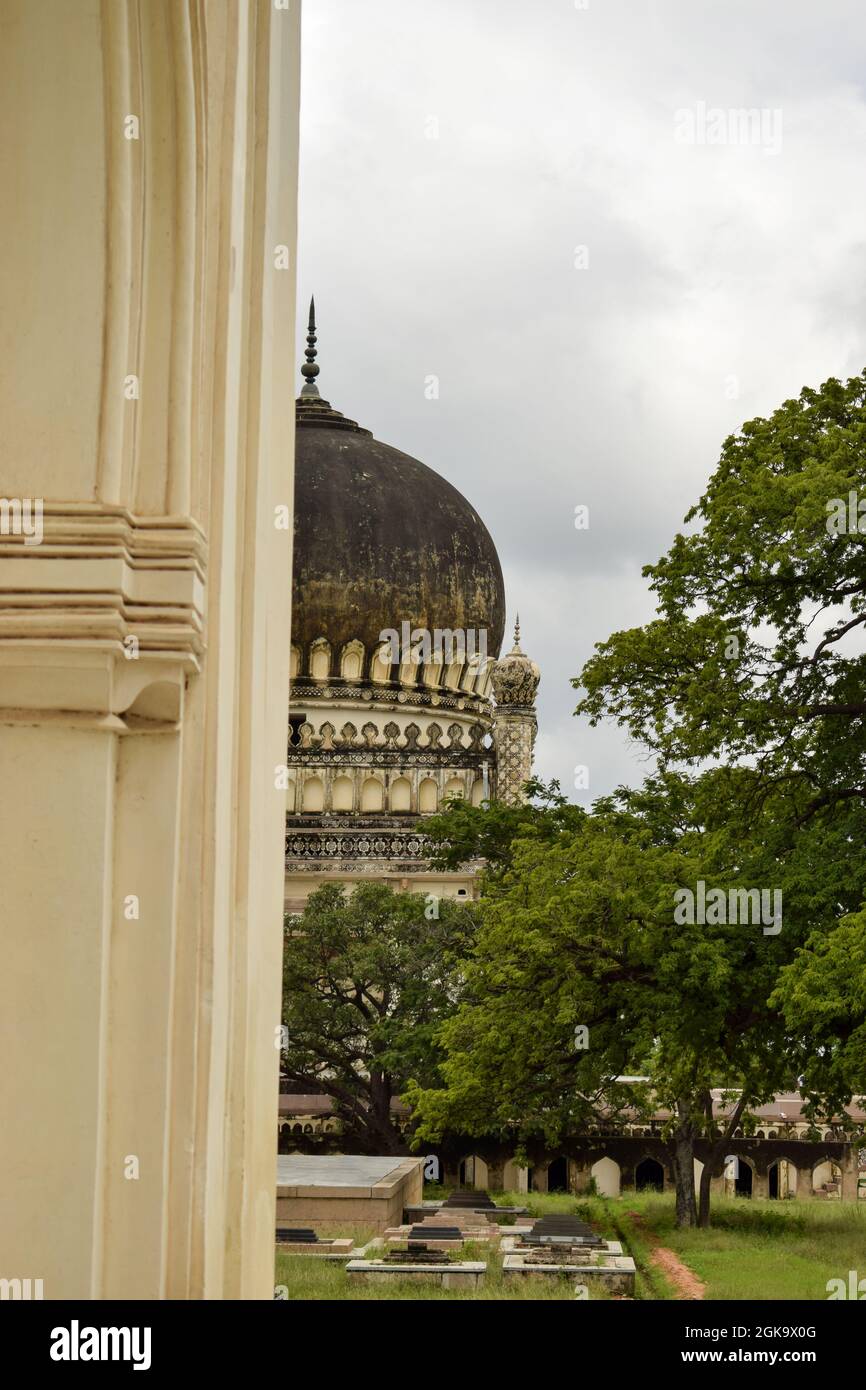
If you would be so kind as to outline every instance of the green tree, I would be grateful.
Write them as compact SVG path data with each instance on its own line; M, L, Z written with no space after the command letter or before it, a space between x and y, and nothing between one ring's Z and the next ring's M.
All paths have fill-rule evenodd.
M668 1130L680 1223L709 1220L709 1180L739 1119L803 1073L810 1077L809 1105L834 1110L860 1075L863 1006L859 972L843 991L845 967L859 948L858 928L839 922L863 906L866 797L866 496L866 373L844 384L831 380L728 438L708 489L665 558L645 571L658 597L658 618L646 627L616 634L600 646L575 683L584 692L577 709L594 723L612 716L655 754L659 772L641 788L604 799L586 819L544 806L502 813L485 829L476 812L439 829L446 854L492 851L475 953L465 968L463 1003L443 1027L445 1089L410 1087L426 1137L456 1130L562 1137L605 1107L622 1107L616 1076L640 1058L649 1074L652 1102L672 1111ZM779 931L722 920L675 922L670 895L700 879L728 894L758 888L781 893L784 907ZM699 1136L712 1144L696 1212L691 1159ZM712 1115L712 1086L728 1087L733 1104L723 1124ZM806 997L820 983L836 990L826 1011ZM569 1031L581 1023L589 1028L590 1048L579 1054Z
M466 953L473 929L472 906L393 891L387 884L361 884L350 893L340 884L325 884L310 896L303 914L286 918L283 977L283 1020L288 1036L282 1055L283 1070L290 1079L330 1096L345 1134L362 1152L405 1153L406 1145L391 1116L391 1101L413 1076L435 1085L440 1054L435 1029L455 1006L454 968Z
M700 1219L693 1178L696 1140L707 1139L714 1146L701 1193L700 1220L709 1220L709 1179L743 1113L793 1081L794 1049L780 1012L767 1004L782 963L792 956L794 933L764 934L761 925L675 921L675 893L705 877L728 888L752 885L753 862L726 863L720 836L698 820L699 791L710 806L719 806L721 792L668 777L603 802L575 831L517 839L511 846L511 864L479 905L481 921L471 958L463 965L463 1002L439 1032L448 1055L441 1067L445 1088L409 1087L407 1094L420 1121L419 1138L437 1139L450 1132L559 1142L594 1120L616 1117L628 1105L640 1115L661 1107L672 1115L665 1132L676 1182L678 1222L693 1225ZM725 1125L713 1117L711 1088L726 1083L737 1093ZM617 1081L638 1067L648 1079L644 1086Z
M803 1069L802 1090L809 1110L841 1117L852 1096L866 1096L866 910L845 917L831 934L814 933L803 950L798 951L793 962L782 971L773 1001L783 1010L789 1030L809 1038L808 1056Z
M647 626L617 633L600 645L574 684L585 691L577 709L593 722L611 716L657 754L661 765L693 765L707 759L752 760L761 773L760 789L791 783L797 818L803 821L827 804L866 797L866 659L862 639L866 615L866 372L843 384L833 379L786 402L767 419L753 419L727 440L704 497L686 518L696 529L677 536L667 556L644 571L658 597L659 617ZM845 502L845 525L840 525L839 503Z
M452 798L442 812L424 820L424 835L430 847L431 866L451 872L472 863L483 864L482 882L489 893L510 864L512 843L518 838L538 839L550 843L564 833L580 825L586 813L563 796L556 780L546 784L534 778L525 783L526 800L516 805L493 800L477 807L460 797Z
M866 371L844 383L831 379L817 391L807 388L767 418L749 421L724 443L720 461L701 500L685 519L694 529L677 536L668 554L645 571L658 598L658 618L646 626L615 634L600 645L574 684L583 691L577 710L593 722L612 717L655 753L661 771L719 761L726 766L705 783L722 798L709 843L716 867L741 870L749 862L760 883L785 883L784 946L777 961L784 983L770 988L771 1007L784 1021L791 1061L810 1076L809 1106L826 1112L843 1103L857 1075L857 1020L866 1016L866 1000L838 995L835 1016L808 999L805 981L830 985L856 930L838 923L864 905L866 763Z

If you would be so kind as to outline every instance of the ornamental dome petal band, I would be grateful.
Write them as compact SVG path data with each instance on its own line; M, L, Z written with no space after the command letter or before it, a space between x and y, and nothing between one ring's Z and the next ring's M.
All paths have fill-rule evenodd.
M287 872L291 881L314 874L345 877L417 878L426 868L421 818L440 809L448 798L520 800L522 784L531 774L538 669L518 648L498 663L505 623L505 595L501 566L492 538L477 512L454 486L420 461L373 438L371 432L340 413L320 394L315 307L311 300L301 395L296 403L295 522L292 612L292 673L287 764ZM287 902L298 896L288 884ZM500 721L493 698L504 707Z

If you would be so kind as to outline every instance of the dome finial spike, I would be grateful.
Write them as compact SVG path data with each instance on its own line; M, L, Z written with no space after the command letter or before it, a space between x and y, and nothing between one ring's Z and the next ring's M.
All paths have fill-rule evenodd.
M301 398L318 398L320 394L314 380L321 370L315 360L317 356L317 336L315 318L315 307L314 296L311 297L308 322L307 345L305 352L306 361L301 367L301 373L304 379L304 385L301 392Z
M520 623L519 614L517 612L514 633L514 649L519 651L520 641Z

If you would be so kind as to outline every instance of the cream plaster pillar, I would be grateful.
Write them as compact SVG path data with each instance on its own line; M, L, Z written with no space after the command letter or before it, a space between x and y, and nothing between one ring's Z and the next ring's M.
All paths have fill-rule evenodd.
M550 1165L550 1161L545 1161L533 1165L532 1176L532 1190L535 1192L548 1192L548 1173Z
M273 773L284 762L289 662L300 0L0 0L0 178L6 210L0 224L0 866L4 897L0 946L0 1107L0 1277L43 1278L45 1298L272 1297L285 801Z
M582 1161L568 1158L568 1189L571 1193L580 1194L587 1192L590 1187L592 1179L591 1165Z
M797 1176L795 1196L799 1200L811 1199L814 1195L812 1170L811 1163L807 1160L806 1164L797 1167Z
M841 1194L842 1200L856 1201L858 1197L859 1172L857 1158L858 1151L856 1145L850 1145L846 1147L842 1165Z

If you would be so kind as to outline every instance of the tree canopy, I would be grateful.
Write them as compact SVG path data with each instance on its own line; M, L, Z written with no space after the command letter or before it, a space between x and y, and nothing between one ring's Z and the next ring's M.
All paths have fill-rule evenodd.
M562 1135L604 1103L615 1108L626 1099L614 1079L639 1062L650 1078L654 1104L668 1106L680 1221L695 1220L692 1157L697 1136L712 1140L714 1164L744 1109L807 1077L810 1105L833 1110L865 1087L862 905L866 897L866 648L866 497L866 373L843 384L832 379L727 439L708 488L665 557L645 570L658 599L658 618L600 643L574 684L583 692L577 711L594 722L613 717L656 756L657 772L641 786L601 799L588 815L557 802L497 812L486 830L472 807L442 818L436 829L445 853L494 853L481 904L481 923L460 1009L443 1024L445 1090L412 1088L423 1134L432 1137L449 1126ZM670 908L677 889L693 890L709 884L723 901L756 889L779 895L779 924L766 930L717 917L677 921ZM713 1119L710 1089L723 1084L738 1098L725 1124ZM590 1030L587 1050L575 1050L571 1030L582 1022ZM711 1165L702 1178L701 1219L707 1219Z
M593 721L613 717L656 753L661 763L692 765L713 757L730 763L749 758L763 772L762 785L792 782L800 818L838 800L866 797L866 654L862 640L866 614L866 494L866 382L866 372L843 383L831 378L819 390L805 389L766 419L753 419L725 441L718 465L701 500L685 519L696 529L677 536L667 556L644 570L658 598L659 618L644 627L616 633L600 645L574 684L584 691L577 710Z
M452 1132L544 1139L554 1145L588 1124L665 1108L672 1116L665 1130L678 1187L681 1220L698 1220L692 1177L696 1139L710 1140L717 1163L744 1110L793 1085L806 1057L802 1032L788 1029L782 1011L769 1002L781 968L814 928L817 898L796 892L801 866L778 860L773 806L766 802L759 824L744 847L727 812L737 803L726 771L689 779L666 775L602 801L571 830L517 837L510 846L509 865L479 903L480 924L471 955L462 966L462 1003L439 1031L448 1056L441 1066L445 1089L414 1086L408 1092L426 1140ZM757 921L703 920L677 923L674 910L678 890L693 891L699 880L731 890L752 888L772 873L787 895L781 931ZM738 1101L725 1125L713 1113L711 1089L729 1084ZM702 1205L707 1214L712 1165L708 1165ZM644 1085L617 1079L637 1073L647 1078ZM829 899L822 907L824 923L833 920Z
M283 1021L288 1037L282 1056L283 1071L291 1080L330 1097L346 1138L364 1152L405 1152L405 1142L391 1115L391 1102L412 1077L435 1085L441 1052L436 1028L454 1007L454 964L465 955L472 927L472 907L395 891L387 885L369 882L349 891L340 884L325 884L311 895L302 915L286 918L283 981Z

